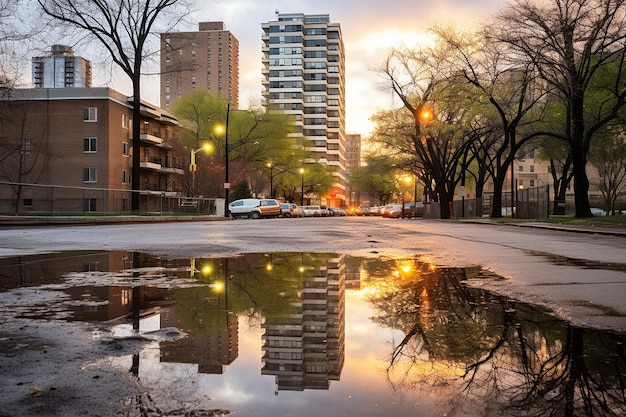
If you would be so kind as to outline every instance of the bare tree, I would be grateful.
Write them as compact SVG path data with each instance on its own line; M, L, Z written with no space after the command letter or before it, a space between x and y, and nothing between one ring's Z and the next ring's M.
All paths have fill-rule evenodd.
M393 50L380 70L390 82L392 91L401 101L405 109L409 111L411 123L403 122L399 116L394 131L387 131L388 140L396 141L403 138L407 143L401 146L414 155L413 162L408 161L402 168L413 173L424 181L425 189L430 191L432 186L432 197L440 203L440 218L450 218L451 208L456 186L462 179L467 145L466 136L468 132L464 120L468 112L459 100L452 97L456 94L448 90L454 77L453 68L450 64L451 48L443 42L432 48ZM380 119L386 115L382 113L376 116ZM379 129L378 134L383 137L383 132Z
M113 60L131 80L133 92L132 157L132 189L136 191L140 190L140 167L141 101L141 87L142 65L146 57L150 54L149 39L160 19L177 4L182 4L185 0L147 0L143 1L129 0L37 0L46 15L59 22L84 32L107 50ZM139 210L139 192L133 192L131 207L133 211ZM184 17L186 13L182 13L174 19L175 23Z
M610 134L602 142L592 147L589 158L591 163L598 170L599 178L596 184L601 193L604 200L606 213L615 213L615 205L618 197L626 192L626 137L622 134Z
M0 180L6 181L13 191L13 213L17 215L20 209L19 204L28 183L38 183L45 172L51 155L45 133L33 119L31 104L27 102L18 103L7 101L1 106L0 119L4 121L0 130ZM7 100L3 97L1 101Z
M432 29L454 52L451 65L458 67L457 77L468 83L471 87L462 91L476 116L472 121L476 126L472 130L478 133L472 146L475 151L484 151L474 153L481 165L488 171L494 182L494 196L491 212L492 217L502 217L502 198L505 180L508 172L513 166L517 154L534 135L533 130L525 127L542 116L538 104L543 100L544 94L536 82L536 72L533 63L511 62L506 48L494 41L488 30L471 35L467 33L457 33L447 28L436 28ZM511 175L511 190L515 189L513 175Z
M531 62L538 70L543 80L556 89L565 103L566 113L563 127L559 127L557 135L567 142L571 150L575 197L575 217L590 217L589 182L586 172L587 159L593 135L602 127L615 118L626 101L626 80L624 76L626 29L626 0L514 0L498 17L500 31L497 35L498 39L509 44L521 62ZM593 86L592 80L608 67L616 68L612 79L608 80L603 86L605 98L592 115L589 109L589 94Z

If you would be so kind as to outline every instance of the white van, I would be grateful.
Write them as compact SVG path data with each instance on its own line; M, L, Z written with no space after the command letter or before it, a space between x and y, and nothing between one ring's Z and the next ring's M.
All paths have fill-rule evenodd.
M278 201L274 199L263 199L249 198L247 199L242 199L231 202L228 207L228 213L233 219L243 217L257 219L263 217L278 217L281 213L281 207Z

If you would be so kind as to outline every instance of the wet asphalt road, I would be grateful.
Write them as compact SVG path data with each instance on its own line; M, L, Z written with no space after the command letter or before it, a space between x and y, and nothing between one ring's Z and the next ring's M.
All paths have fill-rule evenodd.
M377 217L277 219L187 222L68 226L11 227L0 229L0 257L73 250L122 250L146 252L164 257L197 257L224 256L255 252L336 252L360 256L419 257L436 265L459 266L480 265L495 275L472 280L469 284L486 288L519 300L549 307L558 316L579 325L626 331L626 237L610 235L502 225L406 219L385 219Z

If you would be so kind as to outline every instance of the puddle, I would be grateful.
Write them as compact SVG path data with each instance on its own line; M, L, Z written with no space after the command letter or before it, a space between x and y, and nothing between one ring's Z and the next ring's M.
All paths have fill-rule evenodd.
M535 251L525 251L534 256L540 256L545 258L556 265L567 266L573 266L585 269L608 270L626 272L626 263L618 263L600 262L584 259L574 258L541 252Z
M625 416L626 335L576 327L552 317L544 310L463 285L465 280L485 276L481 268L442 268L419 259L356 258L338 254L300 253L257 253L230 258L162 259L142 253L122 252L72 252L24 257L0 259L0 316L48 321L97 323L100 338L119 340L139 337L147 343L137 354L101 358L134 374L150 393L154 409L176 411L211 409L243 416L434 416L517 416L588 415Z

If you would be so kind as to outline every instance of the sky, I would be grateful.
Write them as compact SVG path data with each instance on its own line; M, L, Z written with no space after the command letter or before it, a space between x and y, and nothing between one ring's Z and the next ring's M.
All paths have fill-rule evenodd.
M481 22L506 5L506 0L306 0L197 0L196 10L190 17L188 26L177 28L182 31L197 30L199 21L222 21L240 42L240 108L247 108L249 103L260 103L262 90L261 57L262 37L261 23L275 20L275 10L283 13L328 14L332 23L340 23L344 42L346 63L346 133L359 133L366 136L371 132L373 125L369 119L377 110L399 106L398 101L385 86L384 79L375 69L382 64L392 47L413 47L424 41L426 27L436 24L454 24L460 27ZM151 88L143 88L143 99L159 105L158 81L153 80Z

